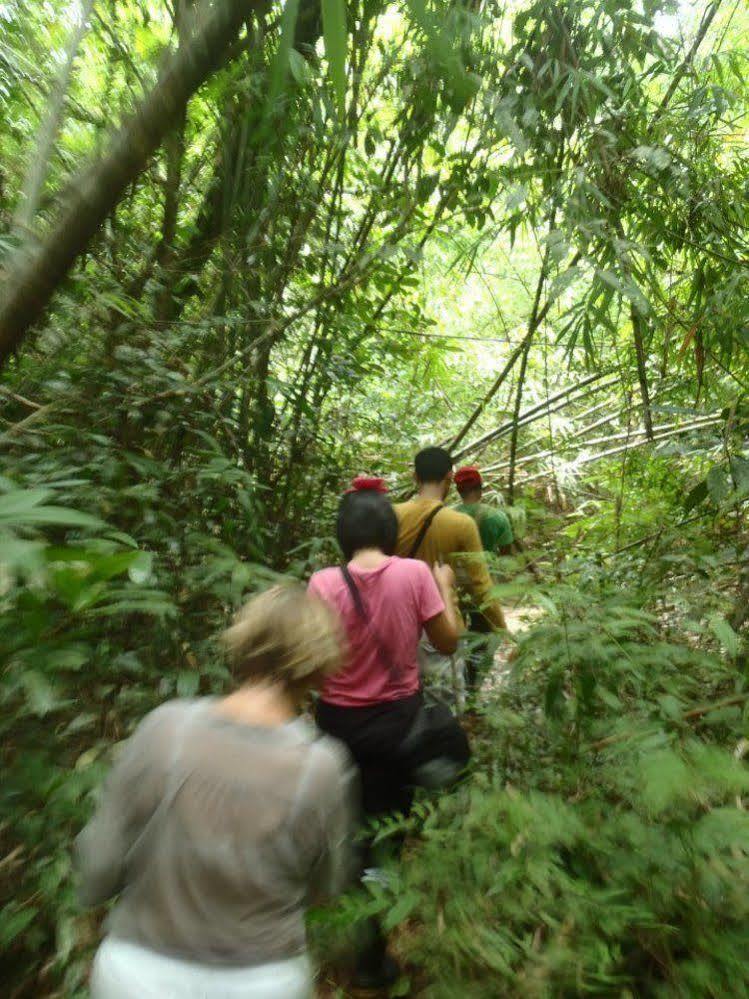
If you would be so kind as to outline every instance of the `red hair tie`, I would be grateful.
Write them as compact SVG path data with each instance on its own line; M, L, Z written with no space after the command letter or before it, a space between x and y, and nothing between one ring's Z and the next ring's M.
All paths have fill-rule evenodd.
M384 479L380 477L370 477L362 475L355 477L352 481L350 488L346 490L346 493L350 493L362 491L373 491L381 494L385 494L389 491Z

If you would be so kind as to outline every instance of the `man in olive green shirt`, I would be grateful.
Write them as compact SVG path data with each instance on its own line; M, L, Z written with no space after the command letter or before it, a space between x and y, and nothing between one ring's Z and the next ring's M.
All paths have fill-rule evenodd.
M405 558L417 558L432 566L444 562L452 565L456 573L458 589L480 612L487 631L502 632L506 626L501 606L492 595L492 582L487 566L477 525L472 518L443 505L452 484L452 460L448 452L438 447L426 447L415 456L414 473L418 491L414 498L394 506L398 522L398 537L395 554ZM461 654L446 658L422 640L420 655L422 674L430 688L445 701L462 710L465 690L465 671Z
M462 501L457 510L471 517L477 523L484 551L499 555L508 555L512 553L514 537L511 523L506 513L482 503L483 483L480 472L477 467L468 466L458 469L454 476L455 484ZM471 639L471 647L466 659L466 685L469 693L476 694L483 678L492 665L493 655L487 634L489 630L483 615L474 611L470 616L470 630L482 636Z
M454 481L462 501L457 510L470 516L477 522L484 550L491 553L501 555L511 554L514 537L511 522L506 513L482 503L483 484L480 472L476 467L468 466L460 468L455 474Z

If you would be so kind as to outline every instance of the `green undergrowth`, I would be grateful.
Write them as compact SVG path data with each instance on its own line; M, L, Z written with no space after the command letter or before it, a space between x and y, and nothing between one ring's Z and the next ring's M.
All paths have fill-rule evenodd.
M408 823L411 843L404 862L392 870L390 887L370 890L368 899L349 902L383 912L390 926L402 926L407 961L426 970L430 984L418 993L436 997L681 996L749 995L749 812L749 771L743 759L749 727L749 689L732 659L719 648L709 624L698 647L663 638L661 626L609 575L577 572L550 594L538 593L545 615L519 639L519 654L508 681L485 701L472 774L456 792L423 800Z

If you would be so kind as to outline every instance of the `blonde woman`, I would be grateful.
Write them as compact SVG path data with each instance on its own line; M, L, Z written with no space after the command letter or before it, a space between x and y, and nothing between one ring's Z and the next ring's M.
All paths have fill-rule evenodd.
M100 806L76 844L82 899L96 905L120 894L93 966L92 999L159 999L200 996L204 999L308 999L314 992L306 950L304 916L307 905L337 894L348 880L352 821L352 768L344 748L298 717L310 691L341 666L340 636L330 610L298 588L277 587L249 601L225 635L237 688L228 697L170 701L148 715L126 744L106 784Z

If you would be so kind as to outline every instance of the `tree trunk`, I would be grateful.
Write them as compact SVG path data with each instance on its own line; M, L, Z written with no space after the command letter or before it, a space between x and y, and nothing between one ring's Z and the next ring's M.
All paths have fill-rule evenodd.
M102 223L119 201L127 187L135 181L183 111L191 96L221 63L230 44L260 0L225 0L220 5L203 0L196 16L194 33L178 51L166 56L156 85L137 110L111 139L105 153L68 187L60 216L38 247L28 254L19 252L10 264L0 299L0 366L20 344L33 324L41 317L55 292Z

